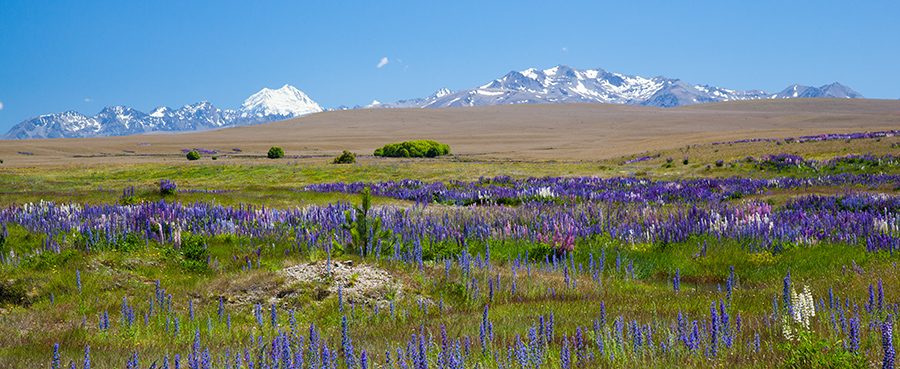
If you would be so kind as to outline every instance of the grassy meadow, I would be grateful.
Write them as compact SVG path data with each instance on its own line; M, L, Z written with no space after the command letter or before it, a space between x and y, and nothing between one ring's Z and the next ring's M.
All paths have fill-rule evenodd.
M594 161L477 160L461 154L432 159L361 158L353 165L330 164L331 157L247 161L203 158L195 162L116 165L0 168L0 354L1 368L410 368L779 367L802 368L893 367L894 331L900 306L900 279L894 247L900 246L899 172L900 137L878 137L799 142L775 141L723 143L700 142L683 148ZM359 183L371 185L374 194L366 225L360 227L363 195L336 190L311 190L310 186ZM426 185L399 183L405 180L444 184L423 194L402 195ZM284 272L297 265L319 270L305 280ZM174 194L160 193L160 180L171 180L179 186ZM762 158L781 154L800 156L807 161ZM377 285L365 276L384 275L391 282ZM841 180L811 180L840 175Z

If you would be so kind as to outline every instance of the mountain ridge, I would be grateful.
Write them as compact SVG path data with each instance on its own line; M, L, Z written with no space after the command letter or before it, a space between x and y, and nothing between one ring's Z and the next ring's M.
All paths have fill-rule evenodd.
M817 87L794 84L777 93L770 93L759 90L741 91L706 85L693 85L682 80L658 76L649 78L610 72L603 69L577 69L562 65L543 70L532 68L521 71L512 71L501 77L475 88L455 91L443 87L427 97L382 103L375 100L370 105L349 107L342 105L332 110L371 108L413 108L458 107L551 103L603 103L671 108L680 106L723 101L823 97L848 98L865 98L860 94L837 82ZM34 117L18 124L0 138L5 139L60 138L115 136L160 132L197 131L265 123L326 111L302 91L286 84L278 89L265 88L247 98L238 110L220 110L206 100L174 109L167 107L157 107L148 114L125 106L106 107L95 116L88 116L72 111Z
M301 91L287 84L276 90L266 88L246 99L239 110L220 110L207 100L185 105L178 109L167 107L156 107L148 114L126 106L107 106L94 116L89 116L73 111L37 116L24 121L16 125L0 138L10 139L68 138L118 136L158 132L200 131L230 127L266 123L320 112L325 110Z
M724 101L781 98L816 97L865 98L851 89L837 82L819 87L792 85L776 94L755 90L741 91L706 85L693 85L681 80L658 76L650 78L609 72L601 68L591 69L577 69L561 65L543 70L532 68L521 71L511 71L502 77L475 88L456 91L450 91L444 88L426 98L417 98L389 103L370 104L366 108L407 108L477 106L543 103L604 103L664 107L673 107L703 103Z

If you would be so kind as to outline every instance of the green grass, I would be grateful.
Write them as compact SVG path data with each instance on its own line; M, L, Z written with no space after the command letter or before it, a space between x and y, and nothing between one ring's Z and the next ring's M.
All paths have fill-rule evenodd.
M861 246L841 244L785 245L779 250L756 250L741 242L699 237L675 244L629 244L601 237L577 241L574 261L587 269L588 259L605 253L605 270L599 283L586 274L574 274L576 287L567 286L561 273L540 271L537 264L514 270L510 258L547 254L545 245L489 240L493 264L487 269L476 268L467 276L455 266L447 279L442 262L427 262L420 271L416 266L344 255L337 258L379 267L389 272L405 286L394 302L397 313L392 317L385 305L376 316L372 306L357 305L339 312L337 296L318 297L316 283L288 284L276 271L292 265L326 259L324 253L297 252L290 237L257 239L225 235L204 239L211 263L198 268L183 251L166 244L135 239L110 245L95 245L89 250L79 243L79 234L56 235L54 240L66 249L60 254L33 255L47 237L9 224L9 237L0 249L4 256L17 255L19 265L0 265L0 359L9 367L48 367L53 344L60 343L63 366L79 362L85 345L90 345L93 367L122 367L133 349L140 352L142 367L165 354L188 353L197 330L216 359L227 349L246 346L251 336L271 340L278 330L293 331L288 313L292 310L299 335L307 336L310 323L314 323L332 348L339 347L341 316L349 317L351 335L382 363L384 351L404 345L417 331L439 337L442 324L451 338L471 337L474 360L489 368L496 365L494 357L481 357L478 326L486 303L496 332L492 347L506 347L551 311L555 314L557 337L544 361L559 360L561 335L571 336L577 327L592 327L602 301L606 305L607 324L598 332L587 330L588 341L602 340L617 356L617 367L754 367L822 365L836 367L880 364L881 346L878 329L863 327L860 355L844 353L842 343L847 337L829 323L830 316L816 316L810 334L795 342L783 339L780 325L769 322L773 298L780 299L784 276L790 271L794 287L809 286L817 302L831 292L863 308L870 285L882 281L890 301L896 301L900 280L894 255L866 252ZM775 176L747 166L704 169L719 159L732 160L746 154L796 152L815 158L871 146L875 154L886 154L892 140L873 142L836 142L793 144L760 143L693 147L661 154L659 158L631 165L619 165L620 159L601 162L460 162L450 158L435 160L367 160L348 166L309 162L245 165L218 163L71 168L25 168L0 172L0 206L46 201L99 204L119 203L123 188L135 186L135 196L144 201L213 202L224 205L248 204L284 208L358 201L358 195L310 193L291 191L313 183L400 180L477 180L480 176L639 175L657 178L720 176ZM680 312L692 320L709 319L710 304L728 303L733 316L742 316L744 329L736 338L735 347L716 362L687 352L658 359L615 345L613 319L620 317L664 332ZM181 189L236 190L220 194L179 194L163 197L158 194L158 180L173 179ZM752 197L779 205L802 193L836 193L843 189L814 188L778 192ZM455 243L425 244L426 252L432 259L455 255L461 250ZM157 280L172 298L172 311L163 313L152 301ZM279 327L268 323L269 296L287 293L278 303ZM136 314L134 325L122 324L121 305L124 296ZM732 266L739 280L731 295L723 290ZM760 354L745 353L757 332L763 344ZM374 205L412 205L403 201L375 197ZM263 306L264 323L259 326L252 314L256 302ZM490 300L487 285L499 275L501 286ZM683 288L677 293L672 290L672 276L679 269ZM101 331L97 324L106 311L113 328ZM475 243L468 245L471 253L483 253L488 245ZM226 317L217 313L219 297L225 300ZM673 168L663 168L667 156L677 161ZM624 270L630 261L634 266L634 278ZM75 283L76 269L81 274L82 290ZM691 165L679 165L682 157L689 156ZM191 301L195 310L192 320L187 310ZM256 269L255 251L263 249ZM153 304L156 314L143 319ZM419 300L426 301L427 311L419 308ZM706 255L699 254L702 243L707 245ZM175 317L179 322L179 334L174 333ZM249 258L255 268L244 269ZM466 288L474 280L479 289ZM515 279L516 294L509 290Z

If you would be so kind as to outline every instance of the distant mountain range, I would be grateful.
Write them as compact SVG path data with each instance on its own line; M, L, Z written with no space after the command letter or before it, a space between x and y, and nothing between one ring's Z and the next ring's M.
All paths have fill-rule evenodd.
M159 107L147 114L125 106L106 107L98 115L88 116L72 111L35 117L18 124L1 138L6 139L59 138L117 136L157 132L169 132L198 131L271 122L323 111L324 109L299 90L286 84L281 89L273 90L266 88L246 99L239 110L221 110L206 101L184 106L176 110L166 107Z
M705 85L692 85L683 81L660 76L651 78L613 73L599 68L583 70L564 66L557 66L546 70L530 69L519 72L514 71L477 88L455 91L444 88L427 97L387 103L374 102L367 106L357 106L353 108L398 108L463 107L518 104L553 103L605 103L665 107L673 107L702 103L739 100L821 97L848 98L864 98L860 94L838 83L817 87L793 85L775 94L757 90L745 91L727 89ZM166 107L160 107L147 114L125 106L107 107L95 116L88 116L72 111L35 117L18 124L1 138L10 139L91 137L114 136L159 132L195 131L265 123L311 114L325 110L301 91L288 85L276 90L264 89L248 98L239 110L219 110L206 101L184 106L177 110ZM333 110L349 109L342 106Z
M702 103L737 100L812 97L863 98L860 94L838 83L817 87L793 85L776 94L755 90L747 91L733 90L704 85L695 86L680 80L660 76L651 78L613 73L600 69L581 70L565 66L557 66L546 70L531 69L511 72L480 87L453 92L447 89L440 89L429 97L398 101L393 103L373 103L367 108L405 108L450 107L546 103L605 103L665 107L674 107Z

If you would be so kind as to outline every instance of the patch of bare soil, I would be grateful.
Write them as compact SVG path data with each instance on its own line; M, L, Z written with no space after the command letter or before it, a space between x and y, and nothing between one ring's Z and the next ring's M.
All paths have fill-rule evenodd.
M339 289L344 300L348 302L367 304L386 304L394 298L399 298L402 290L402 284L385 270L365 264L355 264L350 260L341 262L333 261L310 262L289 267L280 272L285 278L285 283L289 284L293 282L310 283L321 286L316 297L321 300L322 294L333 295L337 294Z
M403 285L399 280L383 269L366 264L356 264L352 261L313 261L288 267L280 271L252 274L235 278L223 278L210 285L210 297L214 299L221 298L231 304L271 304L293 306L303 305L316 301L321 301L337 295L339 290L345 304L377 305L381 308L387 307L393 299L402 297Z

